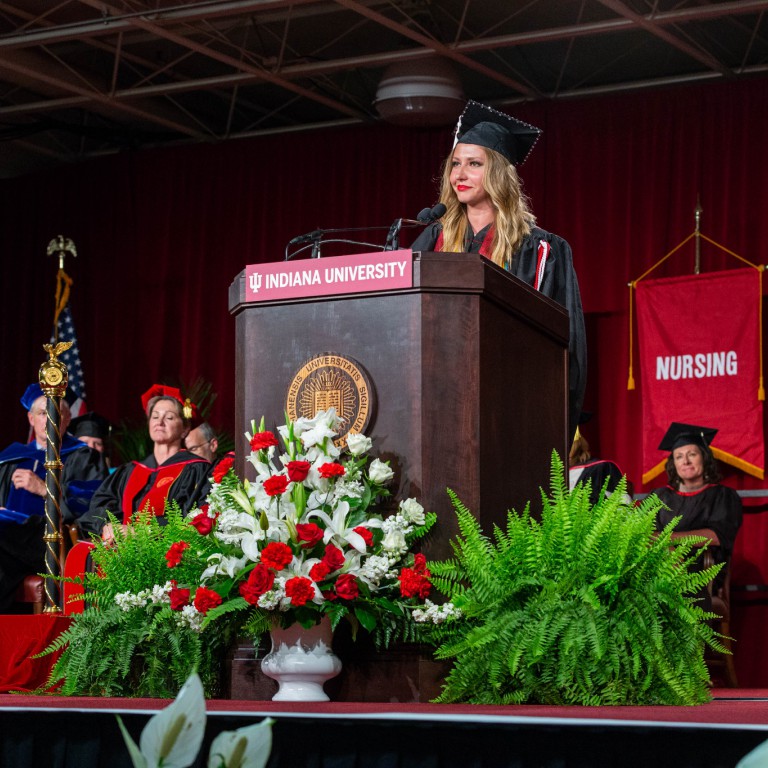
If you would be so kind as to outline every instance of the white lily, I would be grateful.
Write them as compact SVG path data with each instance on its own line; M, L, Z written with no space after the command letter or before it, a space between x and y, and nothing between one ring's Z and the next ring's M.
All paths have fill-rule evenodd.
M208 768L263 768L269 758L272 745L272 726L275 721L270 718L266 718L262 722L235 730L221 733L214 739L209 752Z
M237 558L232 556L225 556L220 553L213 553L207 560L210 564L202 573L200 578L202 582L214 576L225 574L233 578L237 572L243 569L249 560L248 557Z
M350 508L348 502L342 501L337 504L331 518L325 511L317 509L310 512L306 516L307 520L316 517L321 519L326 525L323 536L323 542L326 544L333 539L340 545L348 544L361 553L366 553L366 543L362 536L346 525ZM367 520L365 527L377 527L378 520Z

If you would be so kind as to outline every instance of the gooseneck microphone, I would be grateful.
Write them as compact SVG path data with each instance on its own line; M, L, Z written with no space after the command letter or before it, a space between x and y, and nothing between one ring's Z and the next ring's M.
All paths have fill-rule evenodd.
M445 214L447 210L446 205L439 203L430 209L429 207L422 209L417 216L418 223L427 224L434 222Z

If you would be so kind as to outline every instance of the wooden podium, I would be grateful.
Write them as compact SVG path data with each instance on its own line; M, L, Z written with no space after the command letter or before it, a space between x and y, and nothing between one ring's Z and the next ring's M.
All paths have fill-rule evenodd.
M457 534L456 519L445 488L453 489L490 535L493 522L504 524L508 508L540 507L540 486L548 490L551 453L555 449L566 462L568 451L568 352L569 322L567 310L476 253L414 253L412 288L253 303L247 301L245 271L236 278L230 288L229 307L236 320L236 429L237 437L264 414L269 429L284 423L288 390L297 371L310 359L328 353L353 359L367 372L371 386L371 421L365 432L374 442L374 453L396 471L392 497L397 501L412 496L438 515L438 522L421 548L431 560L450 556L449 540ZM238 445L239 471L244 471L243 440ZM379 685L374 700L392 699Z

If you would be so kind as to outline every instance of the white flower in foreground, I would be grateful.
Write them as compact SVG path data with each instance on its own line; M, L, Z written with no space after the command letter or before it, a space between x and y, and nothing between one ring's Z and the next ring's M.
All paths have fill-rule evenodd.
M272 726L275 720L267 718L260 723L220 734L214 739L210 749L208 764L208 768L264 768L270 755L272 743Z
M394 476L394 471L385 463L376 458L371 463L368 472L369 478L372 482L383 485L390 481Z
M203 740L206 718L205 700L201 681L197 673L193 673L181 689L174 702L151 718L143 730L140 739L140 747L137 747L118 716L118 722L129 750L135 768L186 768L194 762Z
M349 432L347 436L347 446L351 455L356 457L365 453L371 449L372 445L372 440L368 437L362 434Z
M764 741L740 760L735 768L764 768L768 767L768 741Z
M405 519L409 522L419 526L423 525L426 519L423 506L414 498L409 498L400 502L399 506Z

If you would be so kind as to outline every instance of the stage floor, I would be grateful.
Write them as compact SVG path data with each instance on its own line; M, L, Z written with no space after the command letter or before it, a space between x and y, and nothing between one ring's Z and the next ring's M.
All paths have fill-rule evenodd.
M733 768L741 757L768 738L768 689L718 689L711 703L694 707L578 707L450 705L329 702L306 704L259 701L209 700L206 745L219 733L270 717L275 718L274 746L269 768L470 768L576 768L654 766ZM42 696L0 694L0 766L41 766L130 768L114 716L119 713L136 739L150 715L167 705L165 700Z

